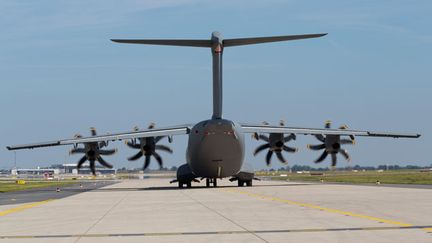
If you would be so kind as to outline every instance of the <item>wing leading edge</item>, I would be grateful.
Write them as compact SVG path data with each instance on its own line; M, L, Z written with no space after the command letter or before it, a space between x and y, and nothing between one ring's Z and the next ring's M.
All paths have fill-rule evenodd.
M289 127L279 126L261 125L245 124L241 124L243 132L248 133L282 133L287 134L294 133L292 134L315 135L319 134L324 135L336 135L347 136L351 135L358 136L382 137L403 138L418 138L422 135L414 133L396 133L384 132L362 131L358 130L338 129L325 129L311 128Z
M103 135L88 137L58 140L56 141L36 143L19 145L7 146L7 150L11 150L30 149L44 147L56 146L87 143L95 142L112 141L129 139L149 137L164 136L181 135L188 134L192 125L181 125L177 126L163 128L145 129L131 132Z

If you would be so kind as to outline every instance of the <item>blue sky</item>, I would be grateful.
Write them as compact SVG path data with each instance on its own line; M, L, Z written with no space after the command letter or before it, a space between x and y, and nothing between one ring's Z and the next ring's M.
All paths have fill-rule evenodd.
M325 120L331 119L335 126L346 123L353 129L421 133L423 138L416 140L369 138L359 138L357 145L347 148L352 156L352 164L370 165L385 164L432 164L429 152L432 142L431 89L432 34L429 30L432 22L431 1L278 1L207 1L203 0L147 1L116 1L112 0L88 1L0 1L0 69L1 79L0 100L2 115L0 130L0 168L11 168L15 154L4 149L6 145L68 138L77 133L88 135L88 127L95 126L100 133L128 131L135 126L145 127L151 121L163 126L197 122L211 117L211 61L209 49L127 45L113 44L109 38L209 38L212 31L219 30L227 38L329 32L328 36L319 39L230 48L224 52L224 117L236 121L277 123L282 118L291 126L322 127ZM68 156L68 146L17 152L18 166L23 167L77 161L80 156ZM306 150L306 143L316 143L315 138L302 136L292 145L301 148L299 153L286 156L292 164L312 165L319 153ZM184 163L187 137L175 137L172 146L176 153L164 156L167 167ZM128 162L125 158L135 153L119 142L114 144L121 152L107 159L118 167L140 167L142 162ZM265 168L264 155L253 157L252 152L260 143L247 138L246 160L258 168ZM272 166L277 169L282 165L274 159ZM338 165L345 166L345 161L341 159ZM330 165L328 160L322 166Z

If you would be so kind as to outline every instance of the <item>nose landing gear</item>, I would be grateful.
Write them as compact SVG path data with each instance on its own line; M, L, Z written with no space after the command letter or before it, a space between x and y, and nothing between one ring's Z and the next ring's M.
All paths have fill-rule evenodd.
M213 185L213 187L217 187L217 178L206 178L206 187L210 187L211 185L212 183Z

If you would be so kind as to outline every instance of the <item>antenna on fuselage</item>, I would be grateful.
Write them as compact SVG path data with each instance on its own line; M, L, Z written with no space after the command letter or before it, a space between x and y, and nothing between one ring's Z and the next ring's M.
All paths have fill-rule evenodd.
M298 35L263 37L245 38L229 39L223 39L221 34L218 32L213 32L210 40L184 39L112 39L110 40L118 43L137 44L160 45L176 46L195 47L204 47L211 48L213 59L213 114L212 119L221 119L222 117L222 55L224 47L229 47L265 43L285 41L314 38L321 37L327 35L327 33Z

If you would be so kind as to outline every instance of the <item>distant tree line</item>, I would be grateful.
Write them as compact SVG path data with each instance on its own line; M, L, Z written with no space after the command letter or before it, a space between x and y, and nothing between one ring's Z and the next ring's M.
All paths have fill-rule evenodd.
M411 170L428 169L432 167L432 165L428 166L406 165L408 166L390 165L379 165L375 167L373 166L364 166L356 165L352 167L338 168L335 170L360 170L358 171L365 170ZM273 168L269 169L265 169L262 171L290 171L294 172L301 171L328 171L331 169L328 167L324 167L316 168L306 165L295 165L291 166L281 167L278 169ZM117 172L124 173L135 173L143 170L141 168L129 168L123 167L117 169ZM177 171L178 166L173 166L171 167L163 167L160 169L146 169L146 171L173 171L173 172ZM42 167L43 169L52 168L63 168L62 164L54 164L48 167ZM10 172L9 168L0 170L0 174L8 173Z
M358 171L365 170L399 170L428 169L432 167L432 166L423 166L409 165L405 166L393 165L379 165L375 167L373 166L364 166L357 165L347 168L348 167L342 168L338 168L335 170L360 170ZM291 166L281 167L277 169L272 168L270 169L266 169L263 171L290 171L294 172L301 171L328 171L331 169L328 167L324 167L316 168L306 165L295 165ZM176 166L169 167L171 168L165 167L158 169L154 170L148 169L145 171L176 171L178 167ZM117 170L119 172L137 172L143 169L140 168L128 169L124 167Z
M355 165L355 166L347 168L348 167L342 168L336 168L336 170L360 170L358 171L365 170L403 170L424 169L428 169L432 167L432 165L430 166L423 166L409 165L405 166L393 165L379 165L375 167L373 166L365 166ZM266 171L290 171L294 172L301 171L328 171L331 169L328 167L321 168L316 168L306 165L294 165L292 166L281 167L278 169L273 169L263 170Z

